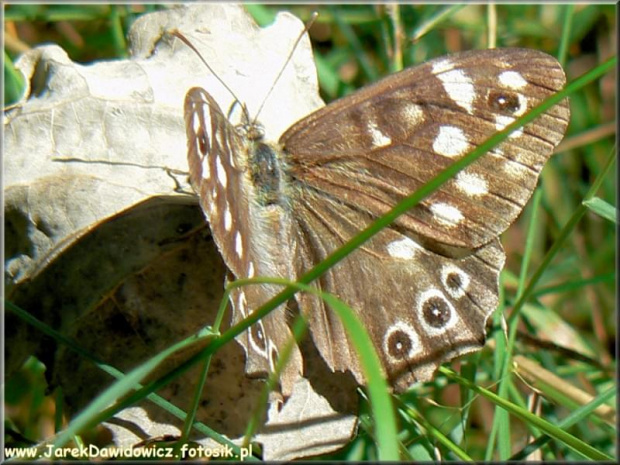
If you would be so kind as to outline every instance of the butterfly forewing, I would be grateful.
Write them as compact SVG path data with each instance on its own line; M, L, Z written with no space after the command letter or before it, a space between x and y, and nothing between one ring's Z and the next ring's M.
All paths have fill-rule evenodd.
M291 176L301 184L337 198L352 208L364 210L375 217L385 213L401 200L448 166L561 88L565 81L563 70L555 59L541 52L518 49L499 49L461 53L437 59L393 75L323 108L292 126L281 138L280 142L291 160ZM565 101L512 135L490 154L466 169L411 211L397 220L399 226L438 243L469 248L481 246L502 233L521 211L535 187L540 170L561 139L568 123L568 107Z
M566 80L557 60L541 52L516 48L461 53L440 58L391 76L323 108L294 124L275 145L264 144L252 122L246 121L243 132L232 126L208 92L194 87L187 95L185 112L191 178L211 226L215 240L231 272L229 279L259 276L276 276L295 280L432 177L561 88ZM567 102L562 102L507 139L323 275L312 285L334 294L350 305L367 328L390 383L400 392L416 381L428 380L440 363L483 346L486 322L498 303L498 279L505 257L497 236L516 219L534 189L541 169L566 130L569 116ZM309 294L297 294L298 309L308 317L312 339L331 370L350 371L361 384L365 382L356 351L337 315L319 298ZM292 339L285 308L281 306L239 337L248 357L246 368L251 374L272 371L283 346ZM260 285L235 289L231 297L234 323L242 320L279 291L275 286ZM296 348L280 381L286 396L303 369L301 352Z
M256 163L256 142L238 131L227 119L214 99L202 88L192 88L185 98L185 120L188 139L188 157L192 187L199 193L201 206L208 220L217 246L231 272L229 280L259 276L291 277L292 257L281 256L282 245L291 242L290 221L284 211L258 202L259 193L256 185L253 167ZM254 325L238 338L248 354L246 370L251 374L263 374L273 371L279 355L279 350L292 336L286 321L285 308L281 306ZM238 323L280 291L278 287L270 285L257 285L233 290L230 300L233 308L233 324ZM282 390L290 394L294 380L301 374L301 360L298 350L294 350L283 373Z

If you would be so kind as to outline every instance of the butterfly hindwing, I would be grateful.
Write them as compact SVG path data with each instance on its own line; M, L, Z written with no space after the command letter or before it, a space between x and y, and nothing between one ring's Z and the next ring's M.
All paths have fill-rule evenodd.
M478 349L484 344L486 320L497 306L499 274L505 257L498 239L458 259L435 254L396 230L387 228L327 272L314 283L320 290L335 294L353 309L369 333L391 384L400 392L416 381L427 381L440 364L459 355ZM309 193L296 208L300 249L297 261L301 271L320 261L342 244L343 238L330 226L336 223L344 226L339 232L346 235L354 233L353 228L367 224L368 217L328 198ZM309 314L311 334L322 355L332 370L351 371L361 385L364 381L356 353L338 317L321 299L309 294L297 294L298 305Z

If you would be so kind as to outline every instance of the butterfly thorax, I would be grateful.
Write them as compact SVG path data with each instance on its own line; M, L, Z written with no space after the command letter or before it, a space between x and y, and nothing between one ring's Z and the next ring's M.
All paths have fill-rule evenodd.
M264 141L265 133L263 126L255 121L248 121L235 127L236 134L247 144L247 165L249 169L250 181L255 190L255 200L261 208L284 204L281 200L281 194L283 186L283 164L281 160L279 147Z
M256 199L260 206L267 206L279 204L282 176L281 165L275 148L263 142L255 143L251 151L250 168L251 181L255 188L257 195Z

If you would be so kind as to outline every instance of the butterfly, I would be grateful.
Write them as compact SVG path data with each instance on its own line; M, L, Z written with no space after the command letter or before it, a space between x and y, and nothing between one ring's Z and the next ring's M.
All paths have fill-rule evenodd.
M247 118L246 124L233 126L209 92L197 86L187 92L184 109L191 183L197 193L216 243L230 271L230 279L275 276L295 280L431 178L564 86L565 73L555 58L536 50L508 48L462 52L438 58L389 76L320 109L293 124L276 142L265 141L260 125ZM498 279L506 258L498 238L517 218L536 186L539 174L565 133L570 116L567 99L519 130L446 183L312 283L318 289L332 293L348 304L366 327L391 386L400 393L416 382L430 380L440 364L484 346L486 321L498 305ZM361 385L365 381L356 352L339 318L319 297L306 293L295 294L297 309L307 317L312 341L331 370L350 372ZM273 371L283 346L293 337L290 328L291 308L284 303L237 338L247 352L246 372L255 376ZM234 325L281 291L276 285L261 284L234 289L230 297ZM303 375L303 355L296 346L280 377L281 391L288 396L296 380Z

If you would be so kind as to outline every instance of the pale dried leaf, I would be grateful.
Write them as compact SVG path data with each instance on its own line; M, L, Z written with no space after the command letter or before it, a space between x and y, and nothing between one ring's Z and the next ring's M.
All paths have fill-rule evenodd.
M297 19L284 13L269 28L259 29L239 5L204 5L182 6L141 17L130 30L131 59L81 65L71 61L63 50L53 45L37 48L23 56L18 64L29 86L23 100L5 114L5 138L6 288L9 299L78 342L83 348L121 369L128 369L213 321L222 292L224 268L183 174L187 169L183 100L188 88L198 85L209 90L227 113L234 99L186 46L166 32L177 29L187 36L254 117L303 26ZM263 432L265 457L298 457L330 451L343 445L351 436L356 417L334 413L326 401L304 388L284 405L291 441L283 441L270 430ZM255 407L263 381L245 378L243 350L232 343L216 353L197 419L232 438L241 436ZM43 345L39 334L9 313L6 324L13 329L7 336L7 364L9 372L32 352L45 360L51 380L64 387L69 413L78 411L112 380L64 347ZM321 105L309 42L304 38L259 116L269 139L276 140L289 125ZM180 421L145 402L125 438L117 429L115 439L119 445L137 439L129 431L143 431L139 437L179 430ZM159 392L181 408L188 408L198 373L194 369ZM329 419L330 438L322 445L314 421ZM183 354L161 367L159 375L194 353ZM232 114L233 122L241 116L238 110ZM272 416L271 425L285 417ZM310 429L306 430L306 412L309 416Z
M277 403L272 403L268 416L268 421L256 439L264 445L263 460L290 460L322 454L349 441L357 423L357 417L353 415L340 414L334 411L326 399L316 393L308 380L301 377L295 384L292 397L280 408Z

